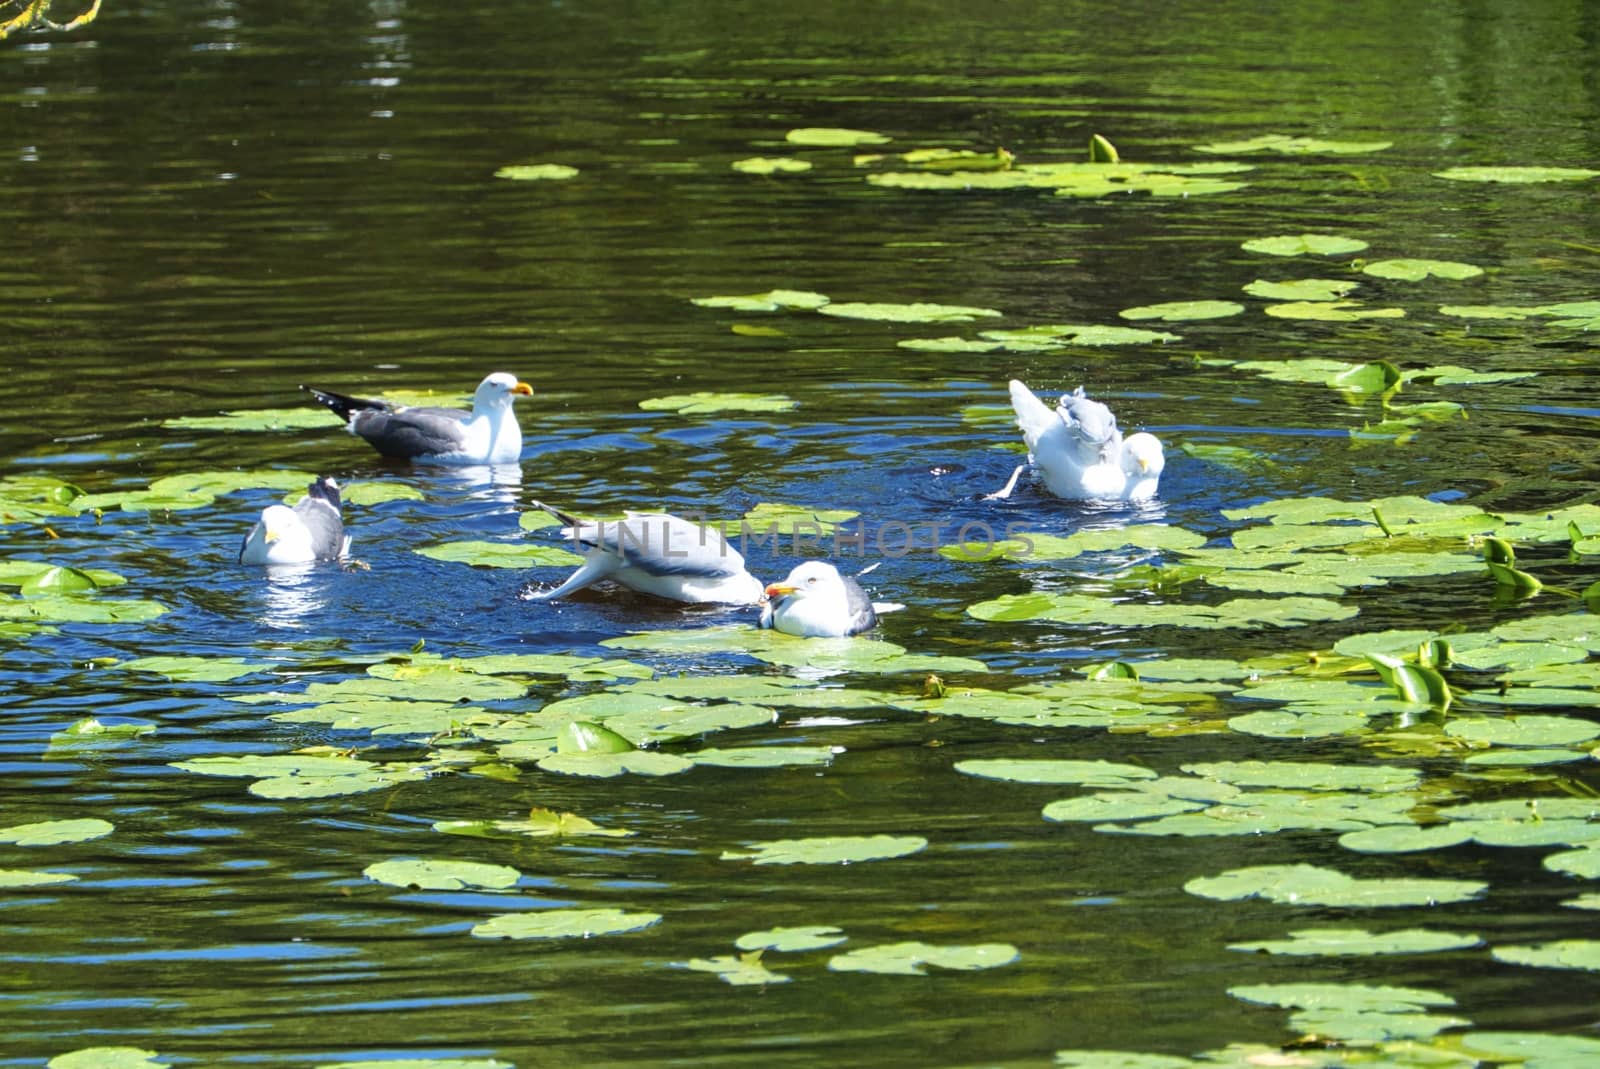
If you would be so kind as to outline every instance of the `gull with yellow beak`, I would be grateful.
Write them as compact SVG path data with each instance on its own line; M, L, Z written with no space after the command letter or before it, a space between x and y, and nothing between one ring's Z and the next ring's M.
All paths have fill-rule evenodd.
M1080 385L1072 394L1063 395L1053 411L1020 381L1010 380L1009 387L1013 409L1029 453L1029 463L1039 473L1050 493L1063 499L1142 503L1155 497L1159 478L1164 468L1164 451L1158 438L1144 431L1124 438L1109 407L1087 396ZM1027 465L1018 466L1005 487L988 499L1007 499Z
M471 411L439 407L411 407L376 399L360 398L304 386L300 387L347 422L347 431L368 441L385 457L458 465L511 464L520 460L523 437L512 407L515 397L532 395L532 388L509 373L498 372L488 375L475 390Z
M843 575L832 565L822 561L806 561L796 566L782 582L769 584L765 589L767 600L762 609L759 626L802 637L843 637L873 628L877 621L876 607L860 584L852 577Z
M241 563L255 565L301 564L319 560L332 560L344 557L351 539L345 532L340 514L340 487L331 476L322 476L309 485L307 494L292 508L277 503L263 510L260 519L242 541L239 557Z

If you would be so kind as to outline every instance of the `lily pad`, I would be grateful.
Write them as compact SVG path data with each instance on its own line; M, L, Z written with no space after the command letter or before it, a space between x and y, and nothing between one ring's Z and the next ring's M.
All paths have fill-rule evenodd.
M1363 273L1376 277L1409 281L1418 281L1431 277L1454 280L1462 280L1483 275L1483 268L1468 263L1423 259L1389 259L1366 262L1361 269Z
M79 877L66 873L22 870L0 868L0 889L18 889L31 887L46 886L76 881Z
M467 540L422 547L413 551L431 559L480 567L508 568L567 567L580 565L584 558L568 550L555 546L516 542Z
M1331 140L1275 134L1268 134L1241 141L1212 143L1193 146L1196 151L1217 154L1233 155L1271 153L1286 155L1344 155L1367 154L1391 148L1393 143L1388 141L1363 142Z
M1355 301L1337 301L1325 303L1300 301L1289 303L1268 305L1262 310L1268 315L1278 318L1340 322L1352 322L1368 319L1401 318L1405 316L1405 310L1400 308L1368 308Z
M500 890L514 887L521 878L521 872L507 866L464 861L429 859L406 859L375 863L363 869L363 875L374 881L404 888L418 888L426 890L459 890L473 888Z
M734 943L738 948L745 951L768 950L787 952L799 952L827 948L844 943L848 939L837 926L814 925L812 926L782 927L750 932L740 936Z
M724 955L711 958L697 958L681 963L682 967L692 970L715 973L725 982L735 986L760 985L789 982L792 977L768 969L762 962L762 954L759 950L739 955Z
M1331 235L1308 233L1297 235L1287 235L1253 239L1243 242L1241 248L1247 251L1280 256L1321 255L1343 255L1362 251L1368 247L1368 242Z
M824 294L808 291L782 290L772 290L764 293L736 296L717 296L692 299L692 303L702 307L727 309L741 311L816 310L829 303L830 298Z
M793 410L800 402L780 394L720 393L702 391L689 394L671 395L643 400L638 403L640 409L656 411L674 411L682 415L698 415L722 412L753 412L766 413Z
M463 820L438 821L433 824L433 830L443 833L484 838L514 837L523 836L537 838L565 838L589 836L608 837L632 837L635 833L629 830L605 828L585 818L569 812L560 812L542 807L531 810L527 819Z
M843 147L884 144L893 139L877 132L847 128L809 127L792 129L786 133L785 140L793 144L818 147Z
M1393 878L1358 879L1331 869L1302 864L1255 866L1232 870L1215 877L1190 879L1183 888L1192 895L1222 900L1236 900L1257 897L1282 904L1352 908L1426 906L1472 899L1487 889L1487 884L1471 881Z
M1158 773L1144 766L1121 764L1100 760L1093 761L1062 759L971 759L955 762L954 769L960 773L984 778L1026 783L1057 784L1069 783L1095 787L1113 787L1129 785L1135 781L1157 779Z
M890 303L832 302L817 310L822 314L839 318L906 323L954 323L971 322L981 318L999 318L1003 312L988 308L927 303L896 304Z
M111 834L115 829L112 823L96 818L81 818L45 821L0 828L0 843L9 843L21 846L49 846L93 840Z
M1600 940L1570 939L1537 944L1496 946L1491 951L1492 957L1499 961L1542 968L1575 969L1589 971L1600 971Z
M734 161L730 165L733 170L744 173L765 176L808 172L813 169L813 164L809 161L786 157L751 157Z
M202 682L224 682L278 666L267 662L252 662L238 657L211 657L173 655L144 657L117 663L114 667L124 671L145 672L160 675L175 681Z
M1512 183L1519 184L1585 180L1600 175L1600 171L1578 168L1547 166L1460 166L1433 173L1434 177L1457 181Z
M1013 945L1000 943L969 945L936 946L920 942L902 942L859 949L834 956L829 962L830 970L841 972L863 972L898 975L925 975L927 966L960 971L972 971L1000 967L1015 962L1021 955Z
M662 919L660 915L652 912L628 912L613 908L564 908L531 911L498 915L474 925L471 930L472 935L485 938L531 939L583 938L631 932L655 925Z
M1355 280L1312 278L1276 282L1258 279L1244 286L1245 291L1253 296L1279 301L1316 302L1335 302L1360 286Z
M556 181L570 180L580 173L578 168L567 165L548 163L540 164L512 165L503 166L494 172L494 177L517 181L551 180Z
M1245 310L1243 305L1231 301L1215 300L1195 300L1134 307L1121 310L1118 314L1123 318L1137 321L1154 319L1172 322L1218 319L1238 315Z
M1363 929L1333 928L1316 928L1292 931L1288 940L1230 944L1228 949L1291 956L1364 956L1437 952L1472 948L1482 944L1479 936L1415 928L1391 931L1374 934Z
M720 856L724 860L748 860L755 864L846 864L903 857L923 850L928 844L927 840L919 836L874 835L789 839L753 842L746 847L750 852L726 851Z
M292 408L274 408L250 410L227 411L215 416L195 416L168 418L162 421L162 426L174 429L224 432L268 432L284 430L326 429L329 425L328 413L320 408L297 406Z
M90 1047L52 1057L47 1064L47 1069L166 1069L173 1063L164 1060L154 1051L131 1047Z

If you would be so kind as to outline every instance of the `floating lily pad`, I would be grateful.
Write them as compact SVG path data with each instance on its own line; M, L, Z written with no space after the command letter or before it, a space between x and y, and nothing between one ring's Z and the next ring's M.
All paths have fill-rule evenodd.
M578 168L567 165L548 163L541 164L513 165L503 166L494 172L494 177L517 181L552 180L556 181L569 180L576 177L580 173Z
M1263 598L1237 598L1213 605L1142 604L1078 594L1034 593L1022 595L1006 595L967 607L967 613L977 619L996 622L1028 620L1135 628L1165 626L1207 629L1277 627L1296 627L1311 622L1344 620L1357 614L1358 609L1323 598L1305 597Z
M1245 291L1253 296L1279 301L1318 302L1335 302L1360 286L1353 280L1306 278L1277 282L1258 279L1244 286Z
M51 1058L47 1064L47 1069L167 1069L172 1063L164 1060L154 1051L131 1047L93 1047L84 1048Z
M1148 330L1115 325L1075 324L1053 324L1010 330L991 330L981 332L980 337L986 340L1000 342L1010 351L1028 351L1042 344L1048 347L1057 347L1062 344L1094 347L1118 345L1164 343L1182 340L1180 336L1169 332Z
M1118 314L1123 318L1136 321L1154 319L1173 322L1217 319L1230 317L1241 313L1245 310L1243 305L1231 301L1215 300L1196 300L1135 307L1121 310Z
M428 772L409 763L382 765L350 757L325 754L280 754L212 757L173 762L171 766L200 774L254 778L249 792L267 798L326 797L364 792L426 778Z
M1388 259L1366 262L1361 269L1364 274L1382 278L1412 281L1418 281L1431 277L1454 280L1462 280L1483 275L1483 268L1468 263L1423 259Z
M9 843L21 846L48 846L88 841L110 835L115 829L112 823L96 818L82 818L45 821L0 828L0 843Z
M696 958L680 964L686 969L715 973L725 982L735 986L760 985L789 982L792 977L769 969L761 962L762 954L759 950L739 955L725 955L712 958Z
M1288 940L1230 944L1228 949L1291 956L1364 956L1437 952L1472 948L1483 943L1479 936L1413 928L1373 934L1363 929L1333 928L1316 928L1292 931Z
M1190 880L1183 888L1192 895L1222 900L1236 900L1257 897L1282 904L1355 908L1422 906L1473 899L1487 889L1487 884L1469 881L1395 878L1358 879L1331 869L1302 864L1255 866L1232 870L1215 877L1203 877Z
M427 890L458 890L472 888L499 890L514 887L522 876L517 870L507 866L464 861L429 859L406 859L375 863L363 869L363 875L374 881L404 888L417 888Z
M527 819L465 820L438 821L433 824L433 830L443 833L483 838L494 838L523 836L537 838L563 838L589 836L606 837L632 837L635 833L629 830L605 828L585 818L569 812L558 812L544 807L531 810Z
M1503 962L1544 968L1575 969L1600 972L1600 940L1570 939L1530 945L1510 945L1494 947L1491 951L1492 957Z
M926 839L918 836L874 835L773 840L749 843L747 849L752 852L726 851L721 855L723 860L748 860L755 864L846 864L903 857L923 850L928 844Z
M1578 168L1543 166L1463 166L1432 173L1434 177L1458 181L1512 183L1535 183L1584 180L1600 175L1600 171Z
M314 1069L516 1069L515 1064L494 1059L421 1058L417 1059L384 1059L320 1064Z
M842 147L884 144L892 140L889 136L871 131L845 128L810 127L791 129L786 133L785 140L793 144L818 147Z
M697 415L724 412L758 412L765 413L791 410L798 406L798 401L780 394L718 393L701 391L689 394L664 396L642 400L638 404L640 409L656 411L674 411L684 415Z
M1289 303L1268 305L1262 310L1268 315L1278 318L1340 322L1350 322L1368 319L1401 318L1405 316L1405 310L1400 308L1368 308L1355 301L1336 301L1325 303L1300 301Z
M771 768L795 766L822 766L831 763L836 752L830 746L783 745L724 748L706 748L694 751L686 756L697 765L739 768Z
M268 432L284 430L327 429L329 425L328 412L319 408L297 406L292 408L275 408L251 410L228 411L216 416L194 416L169 418L162 421L162 426L174 429L225 432Z
M1453 718L1445 725L1445 732L1454 737L1497 745L1535 747L1568 746L1600 738L1600 726L1588 720L1569 717L1533 715L1499 717Z
M201 682L223 682L278 666L265 662L252 662L238 657L210 657L174 655L145 657L118 663L114 666L120 670L157 674L176 681Z
M0 868L0 889L18 889L31 887L46 886L76 881L79 877L66 873L34 871Z
M724 537L745 539L770 537L775 534L792 538L797 535L821 537L832 533L838 526L858 517L860 513L854 510L814 508L809 506L771 502L760 502L745 514L737 524L729 522L723 524Z
M955 770L967 775L1014 782L1058 784L1068 783L1099 787L1123 786L1139 780L1157 779L1158 773L1144 766L1121 764L1101 760L1093 761L1062 759L970 759L954 763Z
M926 303L895 304L891 303L834 302L817 309L824 315L851 319L909 323L952 323L971 322L981 318L994 318L1003 316L1002 312L987 308Z
M1355 253L1368 248L1368 242L1331 235L1309 233L1253 239L1243 242L1241 248L1247 251L1280 256L1321 255L1339 255Z
M830 297L812 291L772 290L764 293L736 296L717 296L692 299L692 303L703 307L743 311L816 310L829 303Z
M570 908L531 911L499 915L474 925L470 934L485 938L532 939L583 938L631 932L652 926L662 919L659 914L648 912L628 912L613 908Z
M1000 943L959 946L937 946L919 942L903 942L859 949L834 956L829 962L829 969L840 972L863 972L900 975L925 975L927 966L936 966L943 969L969 971L1000 967L1016 961L1021 956L1014 946Z
M413 551L431 559L480 567L508 568L569 567L581 564L584 558L568 550L555 546L531 543L467 540L422 547Z
M848 939L837 926L810 926L782 927L751 932L742 935L734 942L738 948L745 951L768 950L787 952L797 952L827 948L841 944Z
M1182 770L1190 774L1243 787L1264 787L1305 790L1362 790L1383 792L1413 789L1420 783L1420 774L1416 770L1382 765L1347 765L1319 762L1248 760L1183 764Z
M1288 155L1342 155L1367 154L1391 148L1393 143L1388 141L1363 142L1330 140L1275 134L1268 134L1241 141L1212 143L1193 146L1196 151L1216 154L1235 155L1269 153Z
M751 157L734 161L730 165L732 169L743 173L766 176L781 174L802 173L812 170L814 165L809 161L786 157Z

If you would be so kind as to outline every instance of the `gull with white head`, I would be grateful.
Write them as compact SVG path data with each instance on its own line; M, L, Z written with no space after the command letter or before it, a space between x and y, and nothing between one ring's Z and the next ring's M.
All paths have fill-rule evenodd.
M765 589L767 601L763 606L759 626L802 637L843 637L870 629L877 623L877 608L855 577L842 575L833 564L812 560L797 565L782 582L770 584Z
M440 407L404 406L378 399L360 398L301 385L312 397L346 421L347 431L368 441L384 457L461 465L503 465L518 462L522 448L522 434L512 407L514 399L533 394L532 388L509 373L495 372L484 378L474 393L471 411Z
M242 542L239 557L241 563L255 565L302 564L318 560L334 560L343 557L348 550L350 539L344 530L340 512L340 487L331 476L322 476L309 485L307 494L292 508L279 504L268 506Z
M1009 387L1013 409L1029 453L1029 463L1039 473L1052 495L1070 500L1095 500L1143 503L1155 497L1160 476L1164 468L1164 453L1159 439L1143 431L1124 438L1109 407L1087 396L1082 387L1062 397L1053 411L1020 381L1011 380ZM1000 500L1009 497L1026 465L1016 468L1005 488L989 497Z

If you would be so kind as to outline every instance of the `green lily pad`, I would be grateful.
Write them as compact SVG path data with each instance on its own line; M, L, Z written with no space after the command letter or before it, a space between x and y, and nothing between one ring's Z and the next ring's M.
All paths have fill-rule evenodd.
M1257 897L1282 904L1355 908L1416 906L1469 900L1487 890L1487 884L1469 881L1394 878L1358 879L1331 869L1302 864L1255 866L1232 870L1215 877L1203 877L1190 880L1183 887L1189 894L1221 900L1236 900Z
M1023 595L1006 595L967 607L967 613L977 619L996 622L1028 620L1135 628L1166 626L1206 629L1277 627L1296 627L1306 623L1341 620L1356 615L1359 609L1322 598L1306 597L1262 598L1237 598L1214 605L1192 604L1138 604L1085 595L1039 592Z
M278 666L265 662L252 662L236 657L209 657L174 655L145 657L117 663L114 667L124 671L146 672L160 675L175 681L204 682L223 682Z
M781 927L745 933L734 942L738 948L745 951L764 950L795 952L829 948L847 941L840 928L833 926L816 925L812 926Z
M995 318L1003 316L1002 312L988 308L927 303L896 304L892 303L834 302L817 309L822 314L840 318L905 323L927 323L970 322L982 318Z
M1381 765L1345 765L1317 762L1248 760L1194 763L1181 766L1184 772L1242 787L1266 787L1300 790L1361 790L1383 792L1414 789L1422 778L1417 770Z
M1600 1039L1583 1036L1522 1032L1471 1032L1460 1037L1459 1041L1463 1050L1470 1055L1480 1055L1498 1061L1511 1061L1531 1069L1583 1069L1600 1057Z
M1454 280L1462 280L1483 275L1483 268L1468 263L1423 259L1388 259L1366 262L1361 269L1364 274L1383 278L1410 281L1418 281L1431 277Z
M1118 314L1123 318L1137 321L1154 319L1171 322L1205 320L1231 317L1244 312L1244 306L1235 302L1219 300L1195 300L1134 307L1121 310Z
M991 330L980 332L980 338L1000 342L1010 351L1029 351L1043 344L1049 349L1064 344L1093 347L1163 343L1182 340L1180 336L1169 332L1157 331L1114 325L1074 324L1052 324L1012 330Z
M629 830L605 828L585 818L572 813L543 808L532 809L527 819L463 820L438 821L433 824L433 830L441 833L483 838L531 837L536 838L564 838L588 836L607 837L632 837L635 833Z
M742 768L770 768L796 766L822 766L830 764L836 753L831 746L783 745L699 749L687 755L696 765Z
M724 860L748 860L755 864L846 864L903 857L923 850L928 844L927 840L918 836L873 835L790 839L753 842L746 847L750 852L726 851L720 856Z
M1234 950L1293 956L1363 956L1422 953L1467 949L1480 945L1482 941L1478 936L1414 928L1374 934L1363 929L1333 928L1316 928L1291 931L1289 940L1230 944L1228 948Z
M1228 155L1275 153L1286 155L1342 155L1367 154L1391 148L1393 143L1387 141L1365 142L1331 140L1275 134L1268 134L1241 141L1212 143L1193 146L1196 151Z
M569 567L581 564L584 558L568 550L556 546L515 542L465 540L417 548L414 552L431 559L480 567L509 568L556 567Z
M810 127L791 129L786 133L785 140L793 144L818 147L843 147L884 144L893 140L889 137L872 131L845 128Z
M1459 824L1445 824L1422 827L1402 824L1372 828L1344 833L1338 843L1347 849L1365 853L1402 853L1447 848L1473 840L1471 827Z
M646 410L673 411L683 415L697 415L724 412L751 412L766 413L793 410L800 402L780 394L720 393L702 391L689 394L671 395L643 400L638 403L639 408Z
M374 881L404 888L417 888L427 890L459 890L473 888L500 890L514 887L521 878L521 872L507 866L464 861L429 859L406 859L375 863L363 869L363 875Z
M1013 782L1059 784L1069 783L1097 787L1112 787L1128 785L1135 781L1157 779L1158 773L1144 766L1121 764L1100 760L1093 761L1062 759L970 759L954 763L955 770L967 775Z
M1516 183L1537 183L1561 181L1578 181L1600 176L1600 171L1579 168L1540 166L1460 166L1433 173L1434 177L1457 181Z
M384 1059L320 1064L314 1069L515 1069L514 1063L493 1059L421 1058L417 1059Z
M1204 1069L1206 1064L1183 1057L1120 1051L1098 1050L1057 1050L1055 1054L1054 1066L1069 1069Z
M85 1048L52 1057L47 1064L47 1069L167 1069L172 1063L164 1060L154 1051L131 1047L93 1047Z
M0 843L9 843L21 846L48 846L88 841L110 835L115 829L112 823L96 818L81 818L45 821L0 828Z
M327 412L318 408L298 406L291 408L275 408L224 412L216 416L197 416L169 418L162 421L162 426L174 429L224 432L267 432L284 430L327 429L329 422Z
M17 889L41 886L46 886L75 881L79 878L69 873L46 872L0 868L0 889Z
M811 171L814 165L809 161L788 157L751 157L733 161L730 165L733 170L749 174L767 176L779 174L801 173Z
M693 761L677 755L658 751L631 750L625 753L605 752L570 752L551 754L539 759L535 764L543 771L594 778L612 778L625 774L660 776L681 773L695 766Z
M172 767L200 774L254 778L248 790L261 798L326 797L364 792L427 778L427 772L408 763L381 765L351 757L322 754L253 755L198 758L172 763Z
M1278 318L1340 322L1352 322L1368 319L1401 318L1406 315L1405 310L1400 308L1367 308L1354 301L1336 301L1325 303L1301 301L1288 303L1268 305L1262 310L1268 315Z
M764 293L736 296L716 296L691 299L691 303L702 307L728 309L738 311L816 310L829 303L830 298L826 295L810 291L772 290Z
M936 966L943 969L969 971L996 968L1015 962L1021 956L1013 945L1000 943L959 946L937 946L919 942L902 942L864 948L837 955L830 959L828 966L830 970L841 972L863 972L898 975L925 975L927 966Z
M1329 302L1337 301L1359 287L1359 282L1351 280L1312 278L1276 282L1258 279L1244 286L1244 291L1254 296L1276 301Z
M579 169L568 165L545 163L541 164L509 165L501 167L494 172L495 177L516 181L553 180L557 181L570 180L580 174Z
M697 958L678 964L690 970L715 973L725 982L735 986L760 985L789 982L792 977L769 969L761 962L762 954L759 950L739 955L724 955L711 958Z
M774 533L781 536L811 535L819 537L832 533L838 526L858 517L859 511L844 509L823 509L800 505L771 502L760 502L746 512L737 525L724 524L725 537L747 539L753 536L771 537Z
M1323 255L1339 255L1355 253L1368 248L1368 242L1331 235L1309 234L1287 235L1253 239L1243 242L1241 248L1247 251L1280 256Z
M1544 968L1575 969L1600 972L1600 940L1570 939L1537 944L1496 946L1491 951L1492 958L1503 962Z
M1498 718L1452 718L1444 727L1449 736L1496 745L1536 747L1567 746L1589 741L1600 736L1600 726L1588 720L1568 717L1536 715L1523 715Z
M660 915L652 912L628 912L613 908L564 908L531 911L498 915L474 925L471 930L472 935L485 938L531 939L583 938L631 932L655 925L662 919Z

